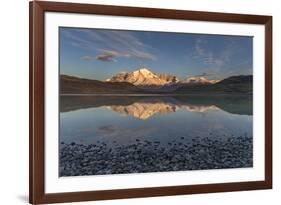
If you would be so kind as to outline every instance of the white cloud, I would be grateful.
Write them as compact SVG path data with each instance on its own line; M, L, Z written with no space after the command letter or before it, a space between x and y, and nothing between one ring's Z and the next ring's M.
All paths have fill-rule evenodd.
M90 61L94 59L93 56L89 56L85 55L87 56L82 56L81 59L85 60Z
M224 50L224 52L220 53L215 53L211 50L208 47L208 45L206 41L202 39L197 39L195 43L194 49L194 53L192 53L191 58L195 59L196 60L202 60L205 65L209 65L214 66L219 68L225 65L225 63L229 61L230 57L230 53L231 54L229 49Z
M117 58L135 58L141 60L157 60L156 56L150 52L151 48L150 45L147 45L130 32L126 31L109 30L89 29L84 29L66 28L62 31L62 35L66 35L64 36L71 40L71 45L80 47L81 48L89 50L93 50L100 53L96 56L96 60L113 61ZM88 60L88 58L85 59Z

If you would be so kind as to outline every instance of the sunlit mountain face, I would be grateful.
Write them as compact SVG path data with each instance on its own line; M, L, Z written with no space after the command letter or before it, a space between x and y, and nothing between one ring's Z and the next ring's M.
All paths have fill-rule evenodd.
M126 82L131 83L138 86L145 86L154 85L161 86L169 84L178 82L179 81L176 76L167 74L157 74L153 72L147 68L139 68L141 69L132 72L126 73L128 72L123 72L119 73L111 78L106 80L108 82Z
M191 76L184 78L186 79L181 80L175 75L164 73L156 73L151 70L152 69L146 68L141 68L132 72L121 72L115 75L108 79L106 79L106 82L125 82L130 83L136 86L148 87L151 86L164 86L171 85L190 84L213 84L218 82L221 80L209 80L205 77L201 76Z

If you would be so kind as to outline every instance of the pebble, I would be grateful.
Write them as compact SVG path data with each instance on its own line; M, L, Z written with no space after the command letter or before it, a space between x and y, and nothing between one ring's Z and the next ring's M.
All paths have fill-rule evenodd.
M72 176L95 175L117 174L128 173L164 172L171 171L196 170L234 168L253 167L253 141L251 137L245 136L234 137L221 139L203 138L195 138L188 142L181 141L180 143L170 142L163 146L160 141L151 142L146 140L144 142L130 145L119 145L114 147L110 147L105 143L86 145L73 142L68 144L64 142L60 142L60 149L59 172L60 176ZM179 138L184 140L184 137ZM142 140L135 140L139 142Z

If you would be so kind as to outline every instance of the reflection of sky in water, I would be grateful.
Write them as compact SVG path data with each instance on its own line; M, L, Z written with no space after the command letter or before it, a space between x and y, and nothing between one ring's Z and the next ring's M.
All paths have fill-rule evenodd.
M252 136L252 116L246 115L232 114L217 108L208 110L201 112L191 111L185 108L180 108L173 112L165 113L155 113L145 120L139 119L127 113L117 112L107 107L96 107L67 112L60 114L61 126L60 132L61 137L61 141L67 142L90 143L97 143L97 141L109 143L124 144L128 144L136 142L136 139L144 140L159 141L162 143L176 141L183 137L187 140L196 137L218 137L244 136L245 134L248 136Z

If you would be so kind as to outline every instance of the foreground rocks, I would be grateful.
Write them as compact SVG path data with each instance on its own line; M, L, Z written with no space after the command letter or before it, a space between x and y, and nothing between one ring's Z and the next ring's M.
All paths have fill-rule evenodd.
M135 173L156 172L172 171L195 170L231 168L253 167L253 153L252 138L246 137L233 137L226 139L214 139L209 138L199 139L194 139L190 142L185 142L183 136L179 142L171 142L164 146L158 141L142 141L137 139L135 144L123 146L110 146L105 143L86 145L73 143L67 144L61 142L60 147L60 176L102 175L107 174Z

